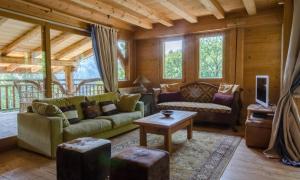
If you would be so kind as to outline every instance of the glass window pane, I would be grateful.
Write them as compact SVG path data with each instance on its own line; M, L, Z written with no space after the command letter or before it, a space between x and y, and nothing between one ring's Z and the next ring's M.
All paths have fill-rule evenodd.
M163 68L163 78L166 79L181 79L182 77L182 40L177 40L173 41L170 41L164 42L164 49Z
M199 42L200 46L199 53L200 57L199 62L200 66L199 69L199 78L223 78L223 43L224 39L223 35L216 35L218 36L202 37L200 38Z
M125 80L129 79L127 77L128 73L127 71L129 62L128 61L128 45L126 41L122 40L118 40L117 44L118 48L118 57L117 61L118 61L117 67L118 73L118 80Z

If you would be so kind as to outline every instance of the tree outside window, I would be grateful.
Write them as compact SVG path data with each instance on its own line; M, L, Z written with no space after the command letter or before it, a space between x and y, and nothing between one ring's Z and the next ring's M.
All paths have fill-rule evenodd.
M214 79L224 78L223 77L223 52L224 36L222 35L214 35L216 36L202 37L199 40L199 78Z
M126 69L125 64L128 63L127 60L128 62L127 45L126 41L122 40L120 40L117 42L118 50L118 57L117 61L118 61L117 67L118 73L118 80L126 80L127 78Z
M168 41L164 42L164 49L163 68L163 78L166 79L182 79L182 40L174 40L172 41Z

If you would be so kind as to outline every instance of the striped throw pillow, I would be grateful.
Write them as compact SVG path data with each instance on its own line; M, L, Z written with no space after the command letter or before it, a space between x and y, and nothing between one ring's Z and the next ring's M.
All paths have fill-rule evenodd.
M78 113L76 108L75 105L70 105L72 106L60 107L61 110L64 114L70 123L71 124L72 124L76 123L80 121L78 117Z
M111 101L103 101L105 102L101 102L99 103L104 116L108 116L110 115L117 114L118 112L116 105Z

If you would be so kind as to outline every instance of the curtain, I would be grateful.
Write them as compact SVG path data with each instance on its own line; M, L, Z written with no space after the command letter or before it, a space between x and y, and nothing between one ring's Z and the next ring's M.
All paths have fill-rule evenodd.
M300 166L300 119L299 115L298 108L293 98L294 93L299 90L300 82L300 17L300 9L295 7L300 7L300 1L295 0L294 5L293 20L291 34L289 48L286 63L283 80L283 92L279 100L273 121L271 138L268 149L264 153L269 157L274 158L281 157L283 163L294 166Z
M104 84L104 87L107 92L117 92L118 87L117 72L117 30L113 28L106 27L101 25L92 25L91 28L91 32L93 48L95 56L97 67Z

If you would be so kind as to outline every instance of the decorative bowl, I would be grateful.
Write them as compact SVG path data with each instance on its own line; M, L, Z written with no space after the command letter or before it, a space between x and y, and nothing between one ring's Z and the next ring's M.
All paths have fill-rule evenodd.
M175 111L169 110L162 110L161 113L167 118L169 118L174 112Z

